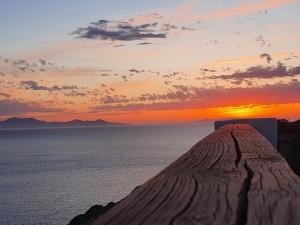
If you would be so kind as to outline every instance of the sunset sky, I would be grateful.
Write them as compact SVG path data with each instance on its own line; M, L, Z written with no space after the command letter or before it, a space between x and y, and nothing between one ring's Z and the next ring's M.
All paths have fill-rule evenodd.
M53 0L49 1L29 0L0 0L0 119L11 117L33 117L49 121L63 121L75 119L93 120L99 118L111 121L141 124L152 123L165 123L227 118L260 117L271 117L295 119L300 117L300 0L236 0L186 1L172 0L166 1L150 0Z

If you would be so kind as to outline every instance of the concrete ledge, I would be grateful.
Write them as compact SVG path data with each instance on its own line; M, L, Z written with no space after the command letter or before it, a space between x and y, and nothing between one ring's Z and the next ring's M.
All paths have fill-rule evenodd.
M277 150L277 138L278 130L277 119L273 118L256 118L254 119L239 119L231 120L215 121L214 124L215 130L216 130L221 127L228 124L249 124L251 125L258 131L271 143L273 147Z

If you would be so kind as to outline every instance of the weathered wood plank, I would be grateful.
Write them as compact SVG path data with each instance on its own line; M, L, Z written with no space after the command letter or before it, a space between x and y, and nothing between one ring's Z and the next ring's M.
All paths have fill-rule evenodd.
M95 224L99 225L110 224L147 224L151 225L158 224L227 224L238 225L247 224L251 225L258 224L266 225L285 224L293 225L300 224L300 179L291 170L284 159L274 150L272 146L263 136L250 126L245 124L226 125L203 139L177 160L154 177L139 187L129 195L123 199L112 209L100 218Z
M279 154L275 154L272 148L262 135L257 133L255 136L251 135L251 129L239 129L234 131L234 136L238 139L240 151L245 155L246 162L251 174L251 186L248 193L248 224L300 224L300 183L299 179L291 170L283 158ZM250 159L248 152L255 152L258 156L258 158Z

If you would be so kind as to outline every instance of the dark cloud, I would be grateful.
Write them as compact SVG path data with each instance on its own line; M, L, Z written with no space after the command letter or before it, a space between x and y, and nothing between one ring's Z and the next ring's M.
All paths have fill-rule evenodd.
M270 62L272 59L271 55L267 53L264 53L260 55L260 58L265 58L267 62L267 63L271 63Z
M79 90L79 88L75 85L61 85L63 86L54 85L50 87L41 85L40 86L37 82L29 80L30 81L21 81L21 87L27 89L38 91L60 92L67 96L84 97L90 94L95 94L91 92L93 91L85 91Z
M130 69L129 72L136 73L140 73L140 71L136 69Z
M201 68L200 69L200 73L204 75L206 74L206 72L214 73L217 72L215 69Z
M42 65L46 65L47 64L46 60L42 59L39 59L40 64Z
M133 18L125 20L107 21L109 20L100 20L91 23L85 27L81 27L71 33L71 35L75 35L79 38L86 39L98 39L102 40L123 41L143 40L148 39L157 39L166 38L168 34L171 30L178 29L175 25L169 23L165 23L161 22L161 16L154 14L144 15L145 17L149 16L149 21L153 21L148 23L138 24L134 22L136 18ZM144 42L137 45L142 45L149 44L149 42ZM114 47L119 47L124 45L117 45ZM187 28L181 28L184 29L189 29Z
M117 95L109 96L111 95L107 95L103 97L99 100L105 104L109 104L122 103L127 103L131 100L129 99L124 95Z
M35 112L56 112L63 111L60 109L54 108L50 107L52 108L45 107L37 103L33 102L25 102L18 100L0 100L0 115L13 115L26 113Z
M142 42L137 44L138 45L149 45L154 43L146 42Z
M215 79L234 80L240 83L244 80L247 79L255 78L266 79L277 77L292 77L300 74L300 66L294 67L289 68L280 62L278 62L276 67L272 66L274 67L268 66L264 66L260 65L248 68L247 70L243 72L237 71L234 73L230 75L219 75L207 77L205 78Z
M25 71L29 69L31 69L29 68L35 65L31 65L25 60L21 59L19 60L11 60L11 65L12 65L17 69L24 72Z
M196 30L193 28L185 27L181 27L182 30L191 31Z
M26 88L24 89L38 90L55 91L59 91L74 90L78 89L78 87L74 85L70 86L69 85L65 85L61 86L55 85L51 87L47 87L47 86L40 85L36 82L31 80L27 81L21 81L21 87Z
M51 88L44 86L38 85L38 83L34 81L21 81L21 83L20 83L22 87L26 89L39 90L48 90Z
M110 22L102 23L96 22L92 22L89 26L80 28L70 34L77 35L78 38L87 39L96 39L118 41L127 41L138 40L158 38L166 38L166 34L162 29L157 27L158 23L149 23L138 25L133 25L128 22L116 22L112 21Z
M2 57L2 62L9 65L10 66L12 71L9 72L17 72L15 71L24 72L33 72L31 73L39 72L43 72L51 70L58 70L64 68L62 67L56 66L54 63L50 62L48 62L44 59L40 59L36 62L31 62L31 63L23 59L18 59L6 58ZM3 73L1 73L2 76L6 75Z
M165 78L170 78L178 76L180 73L178 72L174 72L167 74L161 76Z
M111 22L107 20L98 20L97 22L93 22L90 24L94 25L98 25L103 24L103 25L108 24Z
M162 26L162 30L167 31L173 30L177 29L177 26L174 25L169 23L164 23Z

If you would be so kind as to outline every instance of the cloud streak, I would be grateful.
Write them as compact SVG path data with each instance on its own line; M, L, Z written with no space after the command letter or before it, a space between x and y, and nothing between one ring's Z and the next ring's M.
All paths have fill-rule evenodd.
M300 66L294 67L289 68L280 62L279 63L278 61L277 66L265 66L261 65L255 66L249 68L245 71L242 72L238 71L230 75L217 75L208 77L206 78L213 79L234 80L239 83L246 79L251 79L255 78L262 79L266 79L280 77L292 77L300 74Z
M21 86L26 89L37 90L54 91L58 91L75 90L79 88L75 85L71 85L73 86L66 85L60 86L56 85L49 87L41 85L40 86L37 82L30 80L26 81L21 81Z

